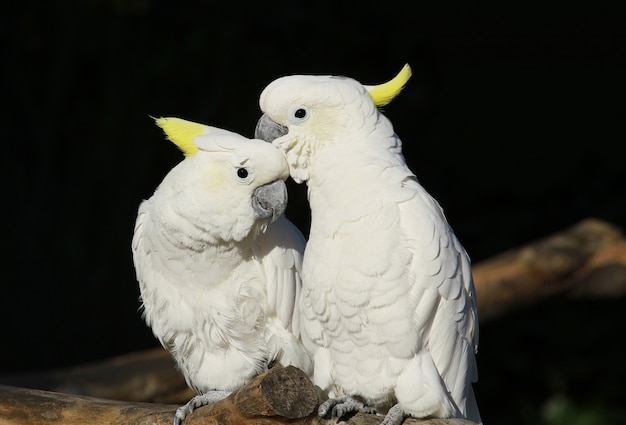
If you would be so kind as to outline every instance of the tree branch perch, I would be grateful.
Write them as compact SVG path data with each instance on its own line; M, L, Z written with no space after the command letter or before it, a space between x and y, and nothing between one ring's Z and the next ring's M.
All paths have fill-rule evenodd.
M336 421L319 418L316 409L319 403L318 392L304 372L292 366L285 367L277 366L264 373L220 402L197 409L185 419L184 425L283 425L288 423L294 425L334 425ZM144 424L163 425L172 423L178 405L172 405L108 400L84 396L5 386L0 386L0 422L6 425L42 425L62 423L66 425L113 425ZM381 416L358 414L348 420L347 425L377 425L383 420ZM426 425L473 425L470 421L452 419L448 420L421 420L416 423Z

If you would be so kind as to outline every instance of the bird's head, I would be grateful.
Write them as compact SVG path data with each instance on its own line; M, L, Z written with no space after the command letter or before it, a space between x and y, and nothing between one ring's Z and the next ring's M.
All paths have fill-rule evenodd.
M262 91L259 102L260 108L263 113L256 126L255 137L274 144L285 152L290 168L291 175L297 182L308 181L308 169L314 155L326 146L371 131L376 124L378 108L387 104L399 94L411 75L411 68L406 64L394 79L382 84L369 86L362 84L351 78L336 76L298 75L285 76L273 81Z
M284 212L287 205L287 191L284 181L289 175L289 170L283 154L272 145L260 140L250 139L229 131L176 118L160 118L155 121L164 131L167 137L183 151L185 159L169 173L162 183L171 200L176 199L171 205L179 209L179 214L185 216L200 228L217 232L222 240L241 240L249 234L254 225L260 223L262 229L269 222L277 220Z

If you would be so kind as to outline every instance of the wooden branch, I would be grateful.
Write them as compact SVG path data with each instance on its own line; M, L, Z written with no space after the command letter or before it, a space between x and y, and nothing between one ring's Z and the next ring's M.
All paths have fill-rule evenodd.
M82 425L86 424L97 425L147 424L162 425L172 425L177 406L148 403L126 402L82 396L0 385L0 423L7 425L44 425L51 424Z
M613 296L626 294L626 240L620 231L608 223L593 219L587 219L565 230L547 238L517 249L511 250L477 264L473 268L474 277L476 288L480 323L483 324L502 314L555 295L567 292L577 296Z
M252 381L220 402L197 409L185 419L184 425L286 425L335 425L336 420L325 420L317 416L318 392L304 372L292 366L284 367L276 366ZM42 425L62 423L66 425L106 425L147 424L161 425L173 423L175 412L178 406L152 403L125 402L0 385L0 423L7 425ZM382 420L382 416L358 414L347 420L347 425L378 425ZM444 420L411 420L405 422L426 425L476 425L470 421L454 419Z
M267 423L274 417L281 421L285 419L290 419L289 424L304 423L304 419L313 413L318 405L318 393L306 374L302 371L292 366L284 367L278 366L259 376L224 400L209 406L196 410L184 421L185 425L192 425L191 420L188 424L187 419L192 419L199 424L231 425L240 424ZM263 421L258 420L263 417Z

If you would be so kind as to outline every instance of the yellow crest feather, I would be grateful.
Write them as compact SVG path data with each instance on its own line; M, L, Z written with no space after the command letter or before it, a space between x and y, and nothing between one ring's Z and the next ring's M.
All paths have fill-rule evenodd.
M193 142L194 137L201 135L207 127L206 125L185 120L178 118L168 117L166 118L155 118L156 123L164 132L168 140L172 141L175 145L179 147L186 157L191 156L198 152L199 149Z
M400 92L402 90L412 74L410 66L406 63L398 74L391 80L383 84L372 86L365 86L376 106L381 107L391 102Z

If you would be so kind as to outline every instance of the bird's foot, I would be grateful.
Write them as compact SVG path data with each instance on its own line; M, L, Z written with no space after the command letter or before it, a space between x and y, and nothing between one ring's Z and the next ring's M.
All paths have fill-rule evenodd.
M387 413L380 425L400 425L403 421L406 416L403 410L398 403L390 408Z
M220 401L227 397L231 393L226 391L209 391L207 393L195 396L187 403L177 409L174 420L174 425L181 425L184 419L189 415L197 408Z
M340 418L349 413L354 412L373 414L377 413L375 409L358 400L357 400L350 396L343 396L338 398L332 398L321 404L318 410L318 415L323 418L331 419L336 418Z

